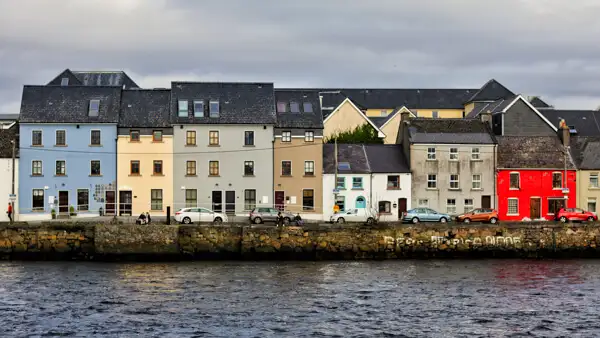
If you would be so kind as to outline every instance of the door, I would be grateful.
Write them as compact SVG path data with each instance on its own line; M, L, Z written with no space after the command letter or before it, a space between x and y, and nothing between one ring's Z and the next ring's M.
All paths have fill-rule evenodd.
M59 212L61 214L68 214L69 212L69 200L68 191L59 191L59 196L58 200Z
M541 216L540 207L541 203L540 198L531 198L530 201L530 217L532 220L535 219L539 219Z
M226 199L225 204L226 202L225 209L227 214L231 214L231 215L235 214L235 191L226 191L226 195L225 197Z
M366 199L364 197L360 196L356 198L356 208L359 209L364 209L366 206Z
M407 211L407 199L405 198L399 198L398 201L398 218L401 219L403 218L403 213Z
M275 208L281 211L283 211L285 207L285 192L283 191L275 191Z
M222 206L223 208L222 202L223 204L222 197L222 191L213 191L212 194L212 207L213 211L218 212L222 212Z
M132 215L132 191L120 191L119 194L120 198L119 199L119 214L120 216L125 215Z
M106 196L105 203L105 214L108 215L114 215L116 206L115 201L115 192L113 191L106 191L105 196Z
M491 208L491 196L487 195L485 195L481 197L481 208L485 209L488 208L488 209Z

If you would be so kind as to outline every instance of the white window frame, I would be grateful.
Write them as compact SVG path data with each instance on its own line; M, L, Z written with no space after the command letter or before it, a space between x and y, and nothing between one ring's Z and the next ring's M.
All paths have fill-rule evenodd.
M446 210L447 214L451 214L450 215L458 213L457 212L456 199L454 198L450 198L446 200ZM453 201L454 203L452 204L449 202Z
M352 185L351 189L354 190L364 190L364 182L363 177L358 177L354 176L356 177L352 177L352 182L351 180ZM354 180L355 179L359 179L360 181L360 187L355 187Z
M589 188L594 189L600 188L600 181L599 174L597 173L590 173L588 180L589 186ZM596 182L596 183L594 186L592 183L592 178L595 178Z
M449 181L449 189L452 190L459 190L460 188L460 175L458 174L450 174ZM453 176L456 176L455 179L453 179ZM453 184L455 184L454 188L453 185Z
M452 161L458 161L459 159L459 154L458 149L459 148L453 147L449 149L449 160Z
M315 168L315 161L304 161L304 176L314 176L316 175ZM312 174L308 172L307 171L307 166L310 167L312 167Z
M427 189L428 189L432 190L437 189L437 174L428 174L427 177ZM430 187L430 183L433 182L433 187ZM431 177L429 176L433 176L433 180L429 178Z
M88 112L88 116L91 117L97 117L99 116L100 106L100 100L98 99L91 99L90 101L89 99ZM92 105L95 103L97 103L97 110L92 109Z
M67 146L67 133L65 129L58 129L56 130L55 131L55 146L63 147ZM64 132L64 144L59 144L57 143L58 139L58 132Z
M593 197L588 197L586 207L587 207L587 211L591 212L595 214L597 214L597 199ZM593 204L594 206L594 210L592 210L589 208L590 204Z
M291 132L292 131L282 131L282 135L281 138L282 142L291 142L292 137Z
M43 176L43 161L41 160L32 160L31 163L31 176L36 177ZM34 162L40 162L40 174L34 174Z
M556 171L552 173L552 186L553 190L560 190L562 189L564 184L563 181L563 173L561 172ZM556 175L560 175L560 187L555 187L554 184L554 176Z
M210 100L209 103L209 117L212 118L218 118L220 115L220 102L217 100ZM213 105L215 105L216 103L216 110L213 110Z
M178 115L176 115L180 118L188 117L189 111L189 104L188 100L186 100L180 99L182 100L178 100ZM182 105L185 105L185 111L181 108L183 108Z
M435 161L436 159L436 148L434 147L428 147L427 150L427 160L430 161Z
M62 78L61 79L61 86L68 86L69 84L69 79L68 77L64 77Z
M520 190L520 182L521 184L520 177L520 173L518 172L510 172L509 175L509 190ZM518 181L518 186L516 187L512 187L512 175L517 175Z
M291 160L282 160L281 163L281 170L280 175L284 177L291 177L293 174L293 161ZM289 162L290 164L290 173L289 175L285 175L283 171L283 163L285 162Z
M482 174L472 174L472 190L483 190L482 185ZM476 187L476 184L478 184L478 187ZM478 176L478 179L475 178Z
M519 216L519 199L517 198L508 198L507 201L507 216ZM510 205L511 201L517 202L516 203L516 213L511 213L510 211L511 207Z
M67 168L66 170L67 163L66 165L67 161L64 159L59 159L55 160L55 166L54 170L55 174L53 175L62 177L64 176L67 176ZM56 171L58 162L64 162L64 173L62 174L58 174Z
M195 118L199 118L204 117L205 104L203 100L194 100L193 103L193 113ZM196 109L196 105L201 105L202 109L201 111L197 111ZM187 117L187 114L186 115Z
M476 147L473 147L471 150L471 160L476 161L481 160L480 154L480 148Z
M42 147L44 142L43 141L43 131L41 130L32 130L31 133L31 145L37 147ZM34 144L34 133L35 133L38 132L40 133L40 144Z
M474 209L474 199L472 198L468 198L464 199L464 211L465 213L470 211Z
M92 146L97 147L102 146L102 133L100 129L91 129L90 132L90 146ZM92 141L92 136L93 132L96 132L96 130L99 134L99 144L93 144Z
M305 142L314 142L314 131L305 131Z

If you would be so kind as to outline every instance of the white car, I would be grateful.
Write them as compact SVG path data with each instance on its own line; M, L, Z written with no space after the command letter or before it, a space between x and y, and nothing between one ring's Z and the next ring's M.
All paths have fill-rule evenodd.
M210 222L217 223L228 222L228 218L226 214L215 212L205 208L182 208L176 212L174 217L177 222L187 224L203 222Z
M377 218L377 214L367 209L352 209L350 210L342 211L331 216L329 222L334 223L358 222L372 224L376 222Z

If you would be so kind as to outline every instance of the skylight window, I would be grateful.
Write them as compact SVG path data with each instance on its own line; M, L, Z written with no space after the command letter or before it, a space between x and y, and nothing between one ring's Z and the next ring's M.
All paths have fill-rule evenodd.
M351 168L349 162L339 162L338 165L338 170L350 170Z
M179 100L178 103L178 117L188 117L188 101L186 100Z
M278 102L277 105L277 112L280 113L285 113L287 109L287 104L284 102Z
M68 86L69 82L69 78L65 78L67 77L61 79L61 86Z
M209 104L210 112L210 116L211 118L215 118L219 117L220 110L219 101L210 101L210 106Z
M197 101L194 101L194 117L204 117L204 101L199 100L195 100Z
M299 103L295 102L290 102L290 112L293 113L298 113L300 112L300 108Z
M312 104L309 102L304 102L303 104L303 108L304 112L308 113L312 113L313 111Z
M90 100L89 104L88 115L91 117L95 117L99 116L99 106L100 100L96 99L92 99L94 100Z
M575 134L577 133L577 131L575 127L576 126L571 126L573 125L569 126L568 126L570 133Z

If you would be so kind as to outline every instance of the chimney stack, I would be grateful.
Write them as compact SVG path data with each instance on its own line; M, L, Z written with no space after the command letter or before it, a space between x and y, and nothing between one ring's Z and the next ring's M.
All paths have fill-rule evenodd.
M559 134L564 147L569 147L570 143L570 130L567 124L566 123L565 119L562 119L560 123Z
M411 113L409 112L404 111L402 112L401 113L401 121L406 121L410 119L411 117Z
M492 129L493 129L492 119L492 115L490 111L486 111L488 112L482 112L479 114L481 121L488 124L491 130Z

